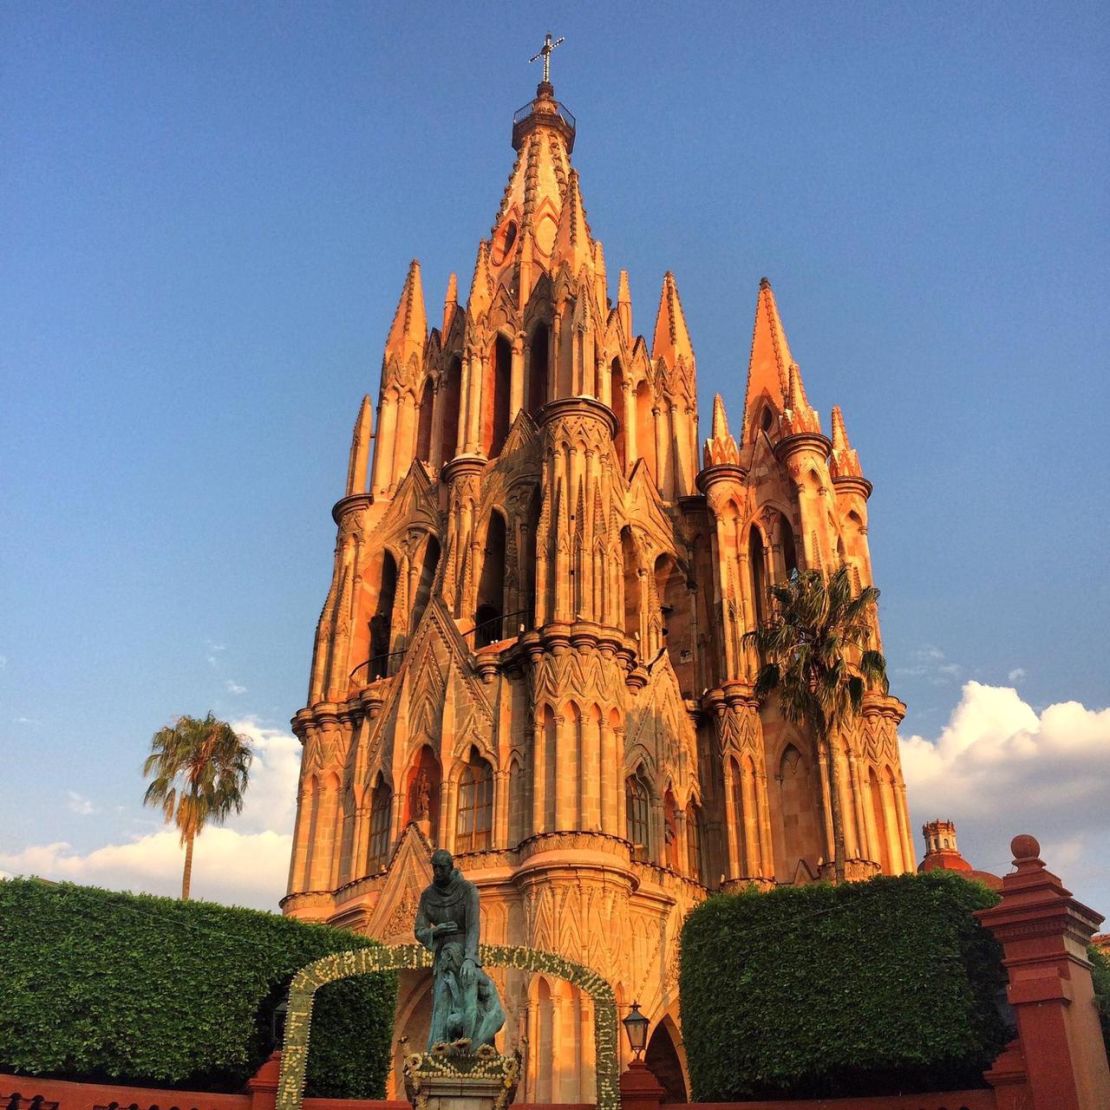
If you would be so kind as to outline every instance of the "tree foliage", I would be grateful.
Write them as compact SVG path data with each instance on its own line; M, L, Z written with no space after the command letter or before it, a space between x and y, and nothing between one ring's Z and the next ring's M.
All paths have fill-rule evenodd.
M241 812L252 756L248 741L209 711L204 720L182 715L173 724L157 731L152 738L150 754L144 762L143 774L151 777L143 803L162 807L165 822L177 824L181 842L186 849L182 886L182 900L189 899L194 840L208 823L221 824L231 812Z
M324 954L376 944L363 936L251 910L23 879L0 883L0 1071L82 1080L205 1090L240 1090L269 1054L273 1009L283 997L293 973ZM314 1006L307 1089L310 1096L382 1098L389 1067L397 977L384 974L362 976L321 987Z
M998 900L991 890L951 874L933 872L838 885L820 884L713 897L690 913L682 932L680 982L683 1034L695 1097L701 1101L874 1095L983 1086L982 1076L1010 1036L995 1003L1005 981L999 944L970 914Z
M872 616L880 591L869 586L855 595L847 566L842 566L827 579L818 570L795 572L788 582L771 587L775 615L762 627L747 633L744 638L755 646L764 662L758 673L755 694L761 701L776 693L786 719L809 725L833 751L836 737L848 728L860 709L866 691L874 687L886 693L888 686L883 655L870 647L874 637ZM836 879L843 880L845 857L843 819L840 811L839 760L829 758Z
M1092 945L1088 949L1088 956L1092 965L1092 978L1103 1038L1108 1054L1110 1054L1110 956Z

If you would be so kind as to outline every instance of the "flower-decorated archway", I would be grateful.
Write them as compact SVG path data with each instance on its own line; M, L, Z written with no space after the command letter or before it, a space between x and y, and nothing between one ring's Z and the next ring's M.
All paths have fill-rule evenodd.
M316 990L328 983L362 974L432 967L432 954L421 945L413 945L379 946L334 953L310 964L296 974L290 984L278 1090L275 1110L300 1110L304 1092L312 1010ZM620 1110L616 1000L611 985L595 971L548 952L520 946L481 945L478 950L483 964L546 974L564 980L588 994L593 1001L597 1092L597 1110Z

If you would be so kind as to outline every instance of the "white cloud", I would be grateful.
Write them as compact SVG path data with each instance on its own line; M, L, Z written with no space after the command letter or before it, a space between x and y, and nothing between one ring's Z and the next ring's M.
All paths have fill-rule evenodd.
M67 800L66 804L68 809L75 814L82 816L87 816L97 812L97 808L90 799L73 790L66 790Z
M1016 683L1022 680L1026 677L1027 673L1024 668L1018 667L1009 671L1007 677L1009 682Z
M232 679L228 679L225 683L226 688L228 692L234 695L241 695L247 692L247 688L239 684Z
M184 856L176 830L168 828L125 844L110 844L87 853L77 853L65 842L30 846L17 853L0 853L0 868L14 874L32 875L110 888L174 896L179 895ZM191 897L273 910L285 891L292 837L271 831L247 835L228 828L213 827L205 830L195 844Z
M935 685L942 685L950 683L958 679L963 669L960 665L947 659L944 651L934 646L924 646L911 654L911 665L895 668L893 674L904 676L926 678Z
M208 827L196 841L192 883L192 897L273 910L285 892L291 847L301 749L295 737L281 730L263 727L249 717L231 722L236 731L248 737L255 754L243 812L230 818L224 827ZM106 887L170 895L179 895L184 856L176 828L161 828L155 832L137 836L124 843L109 844L87 852L78 852L65 842L31 845L16 852L0 852L0 873L33 875ZM67 792L72 800L93 804L75 792Z
M1009 870L1009 840L1018 833L1031 833L1041 841L1043 857L1051 868L1069 868L1063 879L1083 898L1083 884L1099 886L1103 910L1110 908L1110 876L1105 863L1110 837L1110 709L1093 710L1073 701L1054 704L1038 712L1009 687L996 687L969 680L946 726L934 741L917 735L902 739L902 760L911 811L917 819L950 818L956 823L961 851L975 866L1001 874Z

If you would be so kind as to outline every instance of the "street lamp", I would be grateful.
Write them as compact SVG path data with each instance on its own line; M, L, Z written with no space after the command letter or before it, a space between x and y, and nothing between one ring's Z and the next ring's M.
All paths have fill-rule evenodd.
M283 1045L285 1027L288 1011L288 995L286 994L273 1010L271 1021L271 1035L272 1049L280 1051Z
M647 1032L650 1022L639 1010L637 1001L633 1001L629 1014L622 1020L627 1036L630 1047L635 1054L635 1061L638 1062L646 1044Z

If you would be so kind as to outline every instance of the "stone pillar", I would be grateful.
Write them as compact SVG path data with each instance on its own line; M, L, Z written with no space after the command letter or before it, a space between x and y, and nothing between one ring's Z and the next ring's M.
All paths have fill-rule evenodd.
M520 332L515 336L512 346L510 381L510 403L509 418L510 426L523 406L524 402L524 333Z
M382 398L379 411L379 427L375 447L373 466L372 495L377 497L386 493L392 482L392 471L397 413L396 398L392 395L387 395Z
M665 1094L664 1090L647 1067L642 1061L631 1061L626 1070L620 1077L620 1090L622 1110L657 1110Z
M908 871L913 871L915 867L915 855L912 835L910 831L906 790L904 783L899 781L896 787L896 805L898 817L904 869Z
M533 762L532 773L533 793L532 826L531 830L532 836L546 830L545 826L546 784L546 734L541 720L536 723L533 732Z
M249 1110L274 1110L279 1083L281 1063L281 1051L275 1049L255 1074L246 1083L250 1099Z
M577 769L577 721L564 715L559 715L555 717L556 737L555 816L555 830L569 830L575 827L574 812L578 778Z
M491 831L491 847L496 848L508 847L510 839L509 832L510 772L506 769L499 769L494 774L494 786L493 827Z
M974 916L1001 942L1009 978L1008 999L1017 1016L1019 1048L1031 1102L1019 1103L1037 1110L1094 1110L1110 1106L1110 1070L1101 1034L1086 946L1104 917L1076 901L1039 857L1040 846L1033 836L1022 835L1010 842L1016 871L1004 877L1000 904L975 912ZM993 1076L997 1067L986 1075L999 1092L1014 1093L1010 1066L1004 1075ZM998 1062L1013 1056L1012 1047Z
M726 758L724 765L724 786L727 835L728 879L740 877L742 864L742 836L741 817L736 811L735 803L738 792L737 785L734 781L734 776L740 773L736 763L732 758Z
M655 443L656 472L653 477L662 497L669 499L673 496L667 484L667 442L668 438L665 426L667 422L666 410L657 403L652 409Z
M629 382L622 380L621 387L623 398L623 425L625 452L625 462L624 467L626 475L631 466L640 455L637 445L635 399Z

